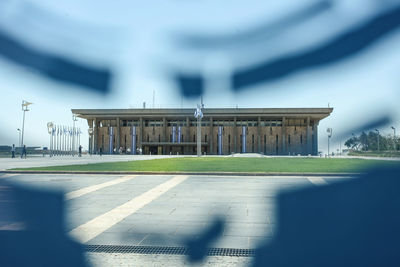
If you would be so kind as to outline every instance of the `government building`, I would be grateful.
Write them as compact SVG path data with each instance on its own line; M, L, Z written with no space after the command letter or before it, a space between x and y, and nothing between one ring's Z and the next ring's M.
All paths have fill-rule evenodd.
M202 154L221 155L227 155L233 153L261 153L267 155L318 155L318 122L331 114L333 108L204 108L201 123L201 146ZM197 154L197 120L194 116L195 109L72 109L72 113L79 117L87 120L89 127L89 152L94 153L100 153L108 154L121 153L136 154L142 152L143 154L186 155L192 155Z

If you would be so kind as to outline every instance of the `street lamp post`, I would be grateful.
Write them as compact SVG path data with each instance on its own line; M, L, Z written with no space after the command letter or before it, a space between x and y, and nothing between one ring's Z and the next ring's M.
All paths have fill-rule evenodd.
M198 105L194 115L197 120L197 156L200 157L201 155L201 120L203 116L203 112L202 111L203 105Z
M24 144L24 128L25 116L25 112L28 111L29 111L28 106L32 104L33 104L33 103L23 100L22 103L23 119L22 132L21 145L19 146L23 146Z
M378 153L380 150L380 146L379 137L380 133L378 129L375 129L375 130L377 133L378 148Z
M329 147L330 149L330 139L332 135L333 129L331 128L327 128L328 138L328 158L330 154Z
M21 145L21 129L17 128L18 134L19 132L18 146L19 148Z
M75 122L78 120L76 115L74 113L72 116L73 123L72 136L72 154L74 157L75 153L75 147L76 149L75 140L75 132L76 134L75 127Z
M393 137L393 147L395 151L396 149L396 130L394 126L391 126L391 128L392 128L394 132Z
M48 132L50 136L49 151L49 156L52 157L52 150L54 150L53 145L54 147L53 142L53 133L54 123L52 122L48 122L47 124Z

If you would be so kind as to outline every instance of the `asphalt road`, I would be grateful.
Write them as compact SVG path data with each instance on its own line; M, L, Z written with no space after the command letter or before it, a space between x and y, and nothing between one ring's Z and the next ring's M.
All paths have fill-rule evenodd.
M275 200L276 195L283 190L295 190L306 187L322 186L349 178L341 177L267 176L263 177L184 175L175 176L171 175L82 175L50 174L21 175L15 174L0 174L0 179L39 188L65 192L67 231L71 237L84 244L105 245L157 246L168 247L184 246L187 240L194 240L209 227L215 217L223 218L226 224L221 237L210 245L217 248L235 248L250 249L255 248L261 243L270 242L276 233ZM104 253L87 253L88 260L95 266L184 266L188 264L187 259L179 255L159 255ZM247 266L251 261L251 257L219 257L209 257L200 266Z

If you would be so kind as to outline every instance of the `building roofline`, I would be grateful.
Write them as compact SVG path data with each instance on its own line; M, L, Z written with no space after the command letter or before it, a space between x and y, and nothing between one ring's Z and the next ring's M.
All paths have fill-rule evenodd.
M233 116L242 117L256 117L260 116L283 117L305 117L309 116L313 118L323 119L331 114L334 108L206 108L202 110L205 117L229 117ZM192 118L195 110L194 108L188 109L189 108L179 109L173 108L153 109L149 109L144 109L72 109L71 111L79 117L88 119L93 118L107 118L118 117L122 118L133 117L185 117L189 116Z

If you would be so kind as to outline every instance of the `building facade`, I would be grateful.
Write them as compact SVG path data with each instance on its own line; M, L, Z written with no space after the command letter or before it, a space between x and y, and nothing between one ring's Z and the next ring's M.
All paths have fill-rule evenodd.
M320 120L329 116L333 108L227 108L213 109L203 109L204 116L201 121L201 144L202 154L226 155L233 153L261 153L267 155L318 155L318 125ZM137 154L140 150L144 154L197 154L197 120L194 116L195 109L72 109L72 113L87 120L89 127L89 152L99 153L101 149L103 154L121 153Z

